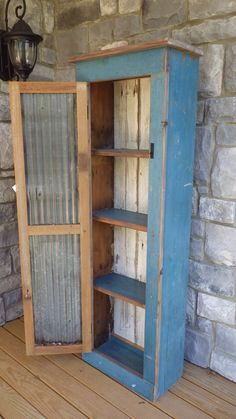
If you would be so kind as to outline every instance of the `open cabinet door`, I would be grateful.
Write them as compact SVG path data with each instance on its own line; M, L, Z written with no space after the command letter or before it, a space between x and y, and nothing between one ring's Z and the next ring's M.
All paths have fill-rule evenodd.
M10 96L16 185L23 298L26 345L26 350L28 355L45 354L59 354L77 352L89 352L92 348L92 278L91 225L91 177L89 102L88 84L83 83L30 82L10 82Z

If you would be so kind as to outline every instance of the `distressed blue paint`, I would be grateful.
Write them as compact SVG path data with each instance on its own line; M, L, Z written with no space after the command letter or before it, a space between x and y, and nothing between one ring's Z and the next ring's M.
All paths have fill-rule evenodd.
M162 184L162 171L163 133L164 105L163 107L165 89L164 86L164 72L152 75L151 80L150 138L150 142L154 144L154 155L149 164L149 187L148 220L147 255L147 272L146 295L145 339L144 370L144 378L152 383L156 382L155 381L156 341L158 297L158 282L159 274L158 270L159 242L160 224L161 226L160 213L160 199Z
M186 299L188 272L189 241L190 235L192 191L196 112L198 71L198 59L194 59L187 54L174 50L169 50L169 102L167 140L166 174L165 220L164 225L164 252L162 298L162 311L159 370L157 393L158 397L174 384L182 374L184 354Z
M163 55L163 49L153 49L134 53L130 53L117 56L95 59L78 63L77 68L77 80L91 82L105 80L112 80L143 76L144 75L148 75L162 71Z
M84 361L85 361L109 376L127 387L133 391L151 400L153 399L153 385L147 381L136 375L124 368L120 365L113 362L98 352L94 351L89 353L84 353L82 357Z
M95 350L111 358L127 367L141 375L143 374L143 352L137 348L127 343L115 336L111 335L107 341Z
M145 294L146 284L142 282L129 277L112 272L106 275L99 277L94 280L94 288L104 289L104 293L114 293L134 301L143 305L145 305Z
M134 391L150 399L158 397L174 384L182 374L184 343L186 298L188 269L188 255L190 231L193 163L197 94L198 58L193 58L187 53L169 49L167 53L169 58L169 88L168 97L169 103L168 114L166 166L165 173L162 173L163 139L165 138L164 111L166 73L164 71L164 56L165 48L109 57L78 63L77 68L77 80L84 81L112 80L151 75L151 93L150 142L154 143L154 158L150 160L149 179L149 202L148 225L146 303L144 370L143 378L115 363L97 351L84 354L83 359L92 365ZM161 223L164 223L163 263L162 282L161 287L158 262L160 253L160 247L159 236ZM160 218L160 199L164 183L166 192L165 197L165 209L164 220ZM157 351L159 334L160 338L159 354ZM157 324L161 325L157 337ZM161 307L161 318L158 304L158 300Z

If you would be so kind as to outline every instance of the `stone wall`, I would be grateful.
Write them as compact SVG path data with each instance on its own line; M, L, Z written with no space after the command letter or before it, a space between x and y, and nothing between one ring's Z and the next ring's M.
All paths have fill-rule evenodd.
M193 207L192 232L190 252L190 274L188 296L186 348L186 358L192 362L205 367L210 367L236 382L236 211L236 19L236 1L218 0L100 0L56 1L56 16L55 39L57 54L57 79L66 80L74 79L73 67L68 66L67 60L69 56L112 46L131 44L168 36L202 47L204 52L200 69L198 122L197 128Z
M22 298L21 293L20 270L16 213L15 192L11 189L15 182L13 165L11 132L8 90L8 83L0 81L0 326L6 322L14 319L22 315ZM54 26L54 6L53 2L45 0L27 0L27 12L25 18L35 32L43 35L44 41L39 50L39 59L31 78L34 80L54 80L56 57L53 34ZM15 5L21 3L14 1L10 5L9 25L12 26L16 20L14 13ZM4 4L0 7L1 24L1 28L4 28L3 16Z

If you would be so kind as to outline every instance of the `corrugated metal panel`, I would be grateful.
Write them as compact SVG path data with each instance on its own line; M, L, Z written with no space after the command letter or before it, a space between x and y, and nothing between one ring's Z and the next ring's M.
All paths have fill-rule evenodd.
M75 98L73 94L24 94L22 97L23 121L25 152L26 176L27 182L28 208L29 224L69 224L78 223L78 187L77 170L76 127L74 111L75 108L74 103Z
M80 241L79 236L72 236L46 236L30 237L31 265L31 269L33 296L34 324L35 324L35 338L37 344L58 343L64 344L81 342L81 321L80 288Z
M28 206L29 225L56 224L72 224L79 223L78 198L77 159L76 137L75 100L74 94L22 94L22 100L23 120ZM30 237L31 269L33 296L33 305L35 329L35 340L37 344L58 343L64 344L81 342L81 315L80 292L80 236L40 236L38 237Z

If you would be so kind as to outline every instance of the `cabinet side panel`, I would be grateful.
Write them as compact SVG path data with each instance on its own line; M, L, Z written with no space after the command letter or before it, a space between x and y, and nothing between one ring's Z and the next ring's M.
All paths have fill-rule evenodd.
M113 147L114 143L114 91L113 82L106 82L102 83L91 83L91 142L92 148L99 148ZM97 156L92 157L92 210L96 210L113 207L114 183L113 175L114 169L114 163L112 158ZM113 242L113 229L108 225L103 224L93 221L93 269L94 279L111 271L113 262L113 256L112 252ZM103 343L107 338L112 327L111 308L109 297L107 295L94 291L94 345L96 347Z
M175 383L182 374L184 353L185 325L186 297L188 274L189 240L190 236L193 171L196 114L198 71L198 59L179 51L169 50L169 99L166 159L166 180L164 229L164 248L162 292L162 316L160 334L160 349L158 363L157 396L163 394L169 387Z

